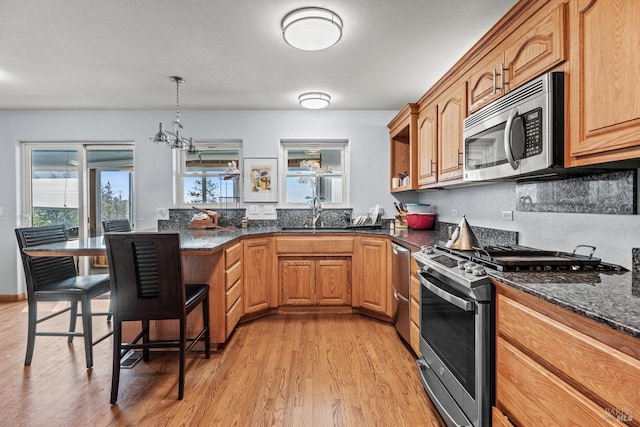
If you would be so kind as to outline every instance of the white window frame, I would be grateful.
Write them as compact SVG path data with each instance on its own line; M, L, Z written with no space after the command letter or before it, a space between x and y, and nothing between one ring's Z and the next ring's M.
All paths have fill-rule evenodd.
M342 203L334 203L322 202L324 208L347 208L350 204L350 177L349 168L350 164L349 147L349 141L345 139L333 140L322 140L314 139L312 140L281 140L280 157L279 161L282 166L282 173L280 179L280 203L282 207L293 208L307 208L309 203L288 203L286 199L287 190L286 185L288 165L288 150L341 150L342 175L342 190L343 198Z
M192 177L195 175L185 173L185 160L186 162L185 152L181 150L174 150L174 186L175 202L176 206L184 208L193 206L193 203L184 203L184 192L183 177ZM196 149L217 150L229 150L238 149L238 163L237 168L242 172L242 166L240 163L242 160L242 140L228 140L207 140L195 141ZM236 206L241 207L242 203L242 174L239 175L238 182L238 202L230 203L226 202L210 203L198 203L198 206L217 208L231 208ZM204 174L200 176L216 176L212 174Z

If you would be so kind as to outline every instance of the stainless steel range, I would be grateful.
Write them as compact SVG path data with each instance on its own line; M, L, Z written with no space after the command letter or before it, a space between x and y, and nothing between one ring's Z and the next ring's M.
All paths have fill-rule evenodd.
M422 382L428 394L448 426L490 426L494 392L493 329L494 319L493 286L486 271L608 270L621 270L620 266L604 263L593 255L595 248L588 246L592 252L588 255L581 255L576 253L580 246L571 253L545 251L516 245L484 247L466 251L437 246L424 248L413 255L421 269L418 274L421 285L420 326L420 346L421 356L418 360Z
M420 346L421 356L418 362L424 387L448 426L489 426L493 377L491 356L492 326L492 301L493 287L484 267L469 261L469 257L451 252L437 246L424 248L413 255L421 269L419 275L421 286L421 309Z

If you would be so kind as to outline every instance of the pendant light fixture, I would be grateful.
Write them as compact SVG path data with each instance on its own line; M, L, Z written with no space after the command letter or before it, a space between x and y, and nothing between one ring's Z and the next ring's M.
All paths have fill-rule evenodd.
M170 80L176 84L176 118L173 122L173 132L165 131L162 121L159 124L159 130L154 137L150 138L152 142L165 144L172 149L178 149L186 151L192 154L197 153L193 138L188 139L183 137L182 134L183 127L180 121L179 96L179 84L186 82L182 77L176 76L171 76Z
M302 107L309 109L321 109L326 107L330 104L331 98L328 94L321 92L308 92L302 94L298 97L299 103Z
M298 49L310 51L315 51L325 49L334 45L341 39L342 35L343 22L339 16L333 12L327 9L315 7L308 7L306 8L296 9L285 16L281 23L283 37L286 43Z

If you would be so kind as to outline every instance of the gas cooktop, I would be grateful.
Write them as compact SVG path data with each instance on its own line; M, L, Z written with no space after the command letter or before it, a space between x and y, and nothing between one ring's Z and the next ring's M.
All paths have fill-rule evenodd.
M599 258L592 256L596 249L592 246L582 245L576 246L572 252L567 252L543 250L519 245L504 245L486 246L468 251L463 251L447 248L436 244L437 249L462 257L470 261L498 271L550 271L554 270L567 271L613 271L627 271L622 266L604 262ZM585 247L591 252L587 255L576 253Z

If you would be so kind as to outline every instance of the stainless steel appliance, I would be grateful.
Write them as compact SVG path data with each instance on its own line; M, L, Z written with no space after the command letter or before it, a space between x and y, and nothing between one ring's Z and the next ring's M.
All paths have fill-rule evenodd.
M392 288L394 297L396 301L394 313L394 323L397 330L401 337L408 343L410 342L410 279L411 275L410 266L410 250L392 242Z
M560 72L551 72L537 78L519 88L512 91L464 119L463 136L464 140L463 161L463 180L470 181L498 180L505 178L530 175L544 175L562 169L564 156L564 74Z
M448 426L491 426L491 408L494 397L493 325L494 321L493 288L488 274L493 270L499 271L576 270L595 270L624 271L623 267L605 263L592 255L596 248L586 246L592 250L587 256L576 253L579 246L571 253L540 250L517 245L487 246L470 250L460 250L437 245L425 248L413 255L421 269L418 274L421 285L420 306L420 346L421 356L418 360L422 382L429 396ZM570 274L564 275L569 281Z
M426 247L413 255L421 269L418 276L421 284L420 309L420 346L421 356L418 363L424 387L448 426L489 426L493 378L491 357L492 323L492 284L484 268L468 261L466 257L458 256L442 247Z

